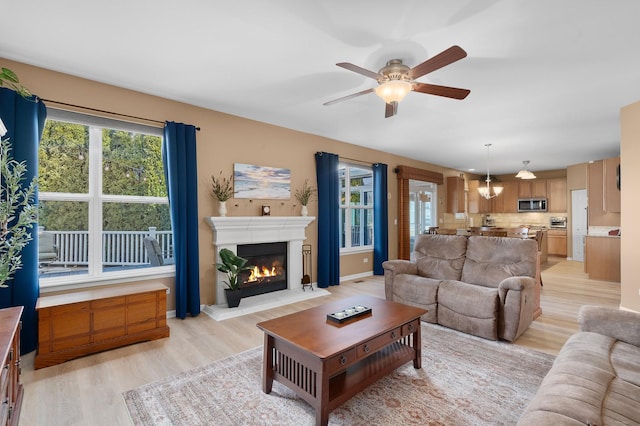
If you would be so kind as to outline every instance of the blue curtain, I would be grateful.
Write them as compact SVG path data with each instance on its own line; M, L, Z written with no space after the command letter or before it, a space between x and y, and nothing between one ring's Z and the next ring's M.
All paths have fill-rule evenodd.
M36 98L26 99L15 92L6 88L0 88L0 117L8 131L3 139L9 138L12 146L12 156L17 161L26 161L27 169L22 184L26 187L37 174L38 168L38 147L46 119L46 106ZM21 342L21 353L29 353L37 348L37 323L35 305L39 294L38 271L38 243L37 230L34 226L31 232L33 240L22 250L22 268L16 272L12 280L7 282L8 288L0 288L0 308L15 306L23 306Z
M373 213L374 221L374 242L373 265L374 275L383 275L384 271L382 265L384 261L388 260L388 215L387 164L377 163L373 165L373 187L374 209Z
M176 317L183 319L189 314L194 317L200 313L199 272L198 223L196 130L195 126L171 122L167 122L164 129L164 135L162 148L163 160L168 189L168 195L171 213L176 274L175 280Z
M339 190L339 173L338 169L339 159L337 155L319 151L315 156L316 161L318 206L318 250L317 263L318 275L317 284L321 289L333 285L339 285L340 277L340 253L339 204L340 195Z

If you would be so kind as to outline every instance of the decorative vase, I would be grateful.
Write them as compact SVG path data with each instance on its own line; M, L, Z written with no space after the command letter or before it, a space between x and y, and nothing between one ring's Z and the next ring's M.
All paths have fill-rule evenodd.
M308 209L306 205L302 205L301 210L301 216L307 216L308 214Z
M219 201L219 208L218 210L219 214L221 217L225 217L227 214L226 201Z
M225 288L225 295L227 300L227 304L229 308L233 308L238 307L242 297L242 291L241 289L233 290L227 288L226 290Z

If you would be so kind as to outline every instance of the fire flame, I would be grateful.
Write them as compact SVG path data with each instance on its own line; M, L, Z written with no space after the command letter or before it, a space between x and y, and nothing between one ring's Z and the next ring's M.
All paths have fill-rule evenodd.
M277 275L276 268L274 265L271 269L263 265L260 269L258 266L254 266L252 270L251 269L251 274L247 281L248 282L254 282L266 277L273 277Z

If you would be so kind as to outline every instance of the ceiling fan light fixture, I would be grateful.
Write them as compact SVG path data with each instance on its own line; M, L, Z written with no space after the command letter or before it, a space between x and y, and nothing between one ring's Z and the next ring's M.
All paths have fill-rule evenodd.
M375 90L376 95L383 99L385 103L390 104L393 102L398 102L402 101L407 94L412 90L412 85L410 82L403 80L389 80L379 85Z

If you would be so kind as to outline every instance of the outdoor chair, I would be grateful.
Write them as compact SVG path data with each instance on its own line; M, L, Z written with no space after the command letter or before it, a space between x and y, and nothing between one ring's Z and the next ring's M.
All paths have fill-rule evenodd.
M165 258L160 246L158 242L155 238L149 237L145 237L143 241L149 258L149 263L153 266L160 266L174 264L175 262L174 258Z
M38 236L38 262L40 267L50 264L58 259L58 249L56 245L55 246L54 234L50 232L44 231L39 231Z

